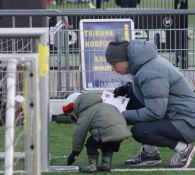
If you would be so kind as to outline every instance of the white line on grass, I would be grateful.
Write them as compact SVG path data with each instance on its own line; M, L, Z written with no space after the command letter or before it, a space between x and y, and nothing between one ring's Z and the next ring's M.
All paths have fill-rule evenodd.
M127 168L125 169L113 169L110 171L115 172L134 172L139 171L140 173L140 171L144 172L148 172L163 171L195 171L195 168L146 168L148 169L142 168L137 169L139 168L134 169L136 168L129 169L131 168Z
M137 172L135 171L140 172L149 172L166 171L195 171L195 168L129 168L119 169L115 168L110 171L115 172ZM50 166L50 172L79 172L79 167L77 166Z

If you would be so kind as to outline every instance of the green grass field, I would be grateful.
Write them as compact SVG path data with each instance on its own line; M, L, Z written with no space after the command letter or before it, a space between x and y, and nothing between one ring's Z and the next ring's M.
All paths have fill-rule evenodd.
M51 124L50 127L49 147L51 160L50 163L51 166L65 166L66 164L66 157L70 154L71 150L72 133L74 126L74 124ZM133 156L139 151L140 145L132 138L122 142L119 152L115 153L113 157L112 168L120 168L118 169L130 168L128 167L124 166L123 161ZM123 175L129 174L133 175L136 174L159 175L167 174L172 175L186 174L187 175L194 174L195 172L195 171L181 171L183 172L177 171L156 171L154 172L120 172L120 174L125 174ZM170 156L171 158L172 152L167 148L159 148L162 156L163 162L161 165L153 167L151 168L168 168L169 166ZM79 166L85 166L87 163L86 149L84 148L74 165ZM190 166L190 168L194 168L195 166L195 161L194 159ZM111 172L109 173L100 173L103 174L119 174L119 172ZM53 174L58 174L60 173L55 173L51 172L53 173L42 173L44 174L55 175ZM75 174L73 173L68 173L71 174ZM82 174L84 173L80 173L78 174Z
M66 159L61 157L66 156L68 156L71 151L71 138L72 132L74 125L72 124L54 124L50 125L50 134L49 143L51 158L50 165L62 165L60 166L66 165ZM124 160L128 159L130 157L134 156L140 148L140 144L139 144L132 139L128 139L121 144L121 147L119 152L114 154L112 166L112 168L128 168L123 165ZM195 171L183 171L177 170L179 171L166 171L144 172L125 172L99 173L104 175L111 174L118 174L125 175L129 174L134 175L140 174L140 175L144 174L145 175L188 175L195 174ZM161 168L168 168L169 166L170 156L171 158L172 152L167 148L159 148L163 160L162 164L156 167L151 167L156 169ZM65 9L82 8L80 9L86 8L85 4L78 4L78 7L75 6L75 4L68 4L64 3L66 4L55 6L51 5L47 8L52 9ZM83 166L87 164L87 159L85 147L84 149L75 164L75 165L79 166ZM189 27L194 28L195 24L195 17L191 15L191 16L188 17L189 21ZM195 8L195 0L188 0L188 5L189 9L194 10ZM151 0L149 1L149 5L151 5L151 3L162 3L161 1ZM195 159L191 164L190 168L195 168ZM139 5L146 7L146 3L144 3L144 0L141 0L141 4ZM110 0L112 4L112 7L116 7L114 0ZM52 175L56 174L60 174L58 173L42 173ZM166 1L166 6L168 2L170 1ZM68 173L71 174L76 174L74 173ZM84 173L80 173L78 174L82 174Z
M50 163L51 166L62 166L66 165L66 157L71 153L72 133L75 124L50 124L49 129L49 141ZM138 171L136 172L130 171L132 172L119 172L101 173L97 173L100 174L109 175L113 174L128 175L194 175L195 171L183 171L179 170L175 171L158 171L159 168L168 168L170 159L172 152L167 148L159 148L163 161L161 165L153 167L149 167L145 169L155 168L157 171L149 172L144 171L142 172ZM131 138L122 142L119 152L115 153L113 157L112 168L124 169L129 167L124 166L124 161L130 157L132 157L137 154L141 145L135 141ZM74 165L79 166L83 166L87 165L87 158L85 146L78 159ZM3 132L5 128L0 128L0 149L4 151L4 136L5 136ZM195 24L195 16L189 16L189 26L194 28ZM59 9L66 9L66 7L73 8L73 5L69 4L69 6L50 6L47 8L52 9L56 8ZM50 172L41 174L45 175L49 175L70 174L77 174L75 173L57 173ZM195 9L195 0L189 0L189 9ZM195 157L190 166L190 168L195 168ZM159 3L162 1L153 0L149 0L150 3L154 3L154 1ZM0 162L0 168L4 165ZM144 0L141 0L141 3L144 3ZM81 8L83 8L86 6L82 5ZM117 6L113 3L113 7ZM190 44L194 46L194 42ZM79 174L85 174L83 173L76 173ZM114 0L109 0L113 2Z

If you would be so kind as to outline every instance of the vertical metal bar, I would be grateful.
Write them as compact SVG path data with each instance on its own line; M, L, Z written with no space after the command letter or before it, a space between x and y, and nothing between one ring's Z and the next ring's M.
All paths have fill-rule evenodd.
M35 95L35 117L34 115L35 121L35 127L33 127L37 129L33 129L35 142L35 148L34 146L35 152L35 156L34 169L35 169L32 175L36 174L37 175L41 175L41 156L41 142L40 138L41 134L41 127L40 122L41 124L40 106L40 99L39 101L40 95L40 91L38 90L40 85L39 76L39 61L38 63L39 58L37 56L35 60L34 58L33 66L34 78L34 88L36 92Z
M57 75L57 96L60 97L61 85L62 84L61 81L61 67L63 55L62 54L62 44L65 44L61 41L63 41L62 39L63 35L62 37L62 33L63 32L59 31L57 33L57 43L58 41L57 46L58 51L57 54L57 61L58 65L56 66L58 66Z
M41 171L43 172L47 172L49 169L49 153L48 149L49 145L48 140L48 135L49 115L49 80L48 82L49 74L49 69L48 60L49 56L48 37L49 34L48 31L41 36L39 46L39 53L40 59L39 57L40 63L39 67L40 85L40 104L41 128Z
M70 72L70 67L69 67L70 65L69 60L70 62L69 58L70 60L69 55L69 34L68 27L65 27L64 36L65 42L64 40L65 46L65 63L64 67L65 65L66 77L66 88L68 92L70 89L70 76L69 78Z
M29 16L29 27L32 28L32 16Z
M16 24L15 25L16 21L15 16L12 16L12 27L15 28Z
M6 122L5 127L6 125L5 142L5 153L4 174L7 175L12 175L13 173L13 169L14 151L14 130L15 112L15 104L16 78L16 69L17 61L14 59L10 59L7 66L7 94L6 113Z
M28 120L27 127L28 132L27 137L27 165L27 169L28 175L39 175L41 174L40 167L41 162L40 159L41 155L40 154L40 136L41 132L40 123L40 102L39 97L40 99L39 84L39 80L38 65L38 61L39 59L37 54L37 57L33 59L31 63L27 67L28 78L27 83L28 90L27 94L27 105L28 109L27 122ZM32 90L30 92L29 89L30 89ZM30 93L33 92L33 95Z

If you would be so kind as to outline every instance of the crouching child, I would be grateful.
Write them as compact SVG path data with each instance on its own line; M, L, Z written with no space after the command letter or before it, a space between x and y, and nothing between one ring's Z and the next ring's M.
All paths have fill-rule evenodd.
M113 153L119 151L120 143L131 136L130 132L127 127L126 122L124 118L120 112L113 106L109 104L103 103L100 95L91 93L84 93L82 94L78 93L74 93L69 95L65 102L63 109L64 113L70 115L74 121L76 119L76 125L74 129L73 135L72 146L72 152L69 156L67 160L67 165L71 165L75 162L83 148L85 143L88 159L89 165L86 166L79 169L81 173L82 172L91 173L89 172L106 171L111 171L111 165ZM99 150L101 150L101 154L102 156L100 164L98 165ZM86 141L86 138L89 131L90 135Z

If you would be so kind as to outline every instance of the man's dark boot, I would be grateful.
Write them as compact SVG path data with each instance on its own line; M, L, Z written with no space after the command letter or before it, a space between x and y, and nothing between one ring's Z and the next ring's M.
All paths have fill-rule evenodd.
M113 153L103 153L101 163L98 167L98 171L111 171L111 166Z
M84 167L79 168L79 171L85 173L93 173L97 172L98 157L98 155L91 155L93 156L88 156L88 159L89 165L88 165Z

